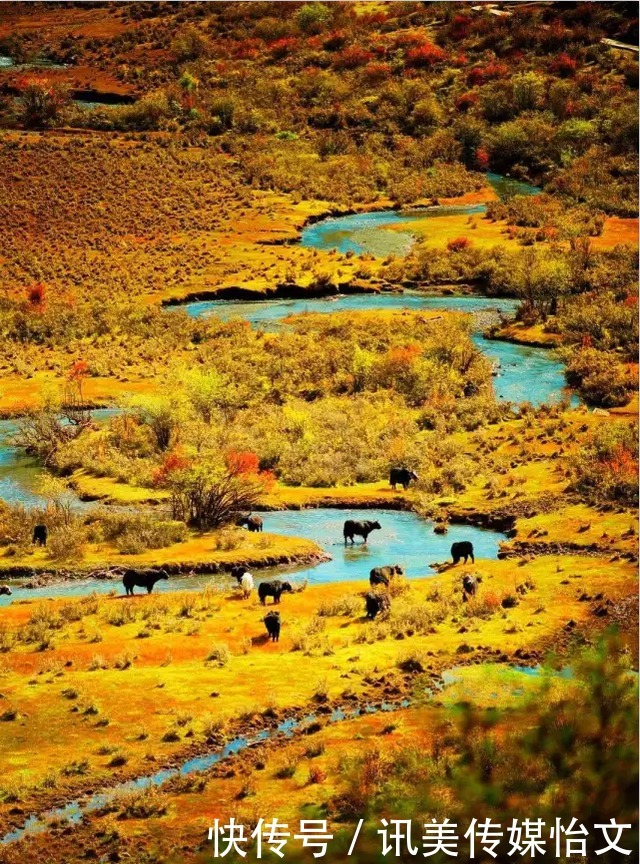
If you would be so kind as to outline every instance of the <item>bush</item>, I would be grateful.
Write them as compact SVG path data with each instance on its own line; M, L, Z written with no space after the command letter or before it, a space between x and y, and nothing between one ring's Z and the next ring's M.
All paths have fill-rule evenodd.
M121 513L115 514L108 513L101 516L97 523L103 538L106 542L113 543L122 554L137 554L149 549L159 549L184 541L188 536L188 530L185 524L179 521L160 520L150 515Z
M453 252L459 252L469 248L472 244L470 238L463 236L459 236L461 237L454 238L448 241L447 246L448 251Z
M81 561L85 555L86 529L80 524L76 522L66 527L60 526L49 534L47 545L47 556L53 561L60 563L69 563Z
M416 47L408 50L405 57L405 63L407 67L414 68L430 68L436 65L444 62L447 56L445 51L438 46L428 42Z
M316 34L321 32L326 27L330 20L332 15L331 9L323 3L315 2L304 4L298 11L295 16L296 23L302 32L309 34Z
M226 666L229 663L231 655L227 645L223 643L218 643L212 647L204 661L220 667Z
M585 348L574 353L565 369L565 376L568 384L578 389L588 403L607 408L625 405L629 400L634 384L628 372L615 355L590 348Z
M609 423L595 432L591 441L572 461L571 466L574 488L585 497L588 502L596 504L608 501L613 501L633 507L638 506L638 461L637 457L638 435L638 426L625 423Z

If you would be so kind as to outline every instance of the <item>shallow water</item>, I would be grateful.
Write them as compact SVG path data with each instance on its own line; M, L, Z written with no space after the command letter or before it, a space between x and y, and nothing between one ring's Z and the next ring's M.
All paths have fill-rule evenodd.
M329 314L335 312L389 310L429 310L456 311L468 313L501 312L507 315L514 314L518 304L517 300L509 298L495 298L476 296L433 296L417 293L406 292L402 293L362 294L341 295L324 298L272 299L260 301L236 301L214 300L190 302L181 307L192 317L206 317L215 315L223 320L245 319L255 326L266 326L279 323L289 316L310 313Z
M369 253L381 258L390 255L402 256L408 253L416 239L411 229L415 222L437 217L480 214L486 212L486 204L449 205L415 208L408 210L386 210L335 217L330 217L306 226L301 233L300 242L302 246L323 250L335 249L343 253L352 252L356 254ZM489 172L485 177L501 199L517 195L535 196L541 192L539 187ZM398 231L400 225L406 230Z
M26 63L15 63L12 57L5 55L0 55L0 69L18 70L41 69L61 69L68 68L63 64L58 64L46 58L35 58Z
M389 510L351 510L331 508L316 508L296 511L263 512L264 530L271 533L307 538L316 542L333 560L313 566L306 566L290 570L256 570L256 582L275 577L299 583L306 580L311 584L333 583L343 581L362 581L365 588L371 568L397 563L403 566L409 578L434 575L428 565L449 559L451 543L462 540L472 541L476 558L496 559L499 544L506 537L501 532L464 525L451 525L446 536L434 534L432 522L422 519L413 512ZM93 592L104 594L111 591L122 592L120 581L91 580L87 579L32 589L12 587L12 596L0 596L0 607L21 599L39 600L60 596L78 597ZM200 589L212 583L232 585L230 576L199 575L174 578L156 583L155 594L173 590ZM366 545L357 537L355 546L343 546L343 521L349 519L379 521L382 527L371 534ZM121 564L127 566L126 555Z
M436 217L483 213L487 208L483 205L470 205L466 206L440 206L425 208L415 208L410 211L387 210L353 214L339 217L330 217L306 226L301 233L300 242L302 246L318 249L335 249L344 254L350 252L357 254L369 253L381 258L390 255L402 256L408 253L416 239L411 230L416 221ZM397 226L403 226L406 230L399 231Z
M0 420L0 499L10 503L20 503L28 507L44 506L46 502L38 492L38 484L44 470L36 457L26 455L23 449L14 445L13 440L19 429L18 421L11 419ZM95 423L103 423L118 413L118 409L106 408L90 412ZM76 499L73 504L79 508L90 506L90 504Z
M75 800L62 807L53 809L42 814L30 816L20 828L10 832L0 839L0 844L5 845L47 830L47 823L51 820L64 820L71 824L78 824L84 815L100 810L123 794L158 787L170 780L175 778L204 772L226 758L238 754L250 746L278 737L291 738L296 730L313 722L317 719L315 714L310 714L299 720L292 718L284 721L273 729L265 729L250 738L246 737L239 737L226 744L222 749L188 760L179 768L169 768L116 785L83 801ZM379 707L371 705L356 707L349 711L335 710L326 719L331 723L339 722L366 714L372 714L380 711L387 712L408 706L409 702L405 700L398 704L384 703Z

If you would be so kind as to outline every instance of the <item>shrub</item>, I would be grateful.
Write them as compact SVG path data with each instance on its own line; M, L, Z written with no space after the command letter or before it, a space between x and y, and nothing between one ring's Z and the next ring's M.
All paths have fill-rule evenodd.
M593 348L584 348L574 353L565 370L565 376L568 384L579 389L586 401L592 404L608 408L625 405L629 400L634 384L625 368L614 354L606 353Z
M297 25L303 33L312 34L316 34L321 32L326 27L330 20L332 15L331 9L323 3L315 2L304 4L297 12L295 18Z
M77 524L73 524L66 527L59 527L49 535L47 546L47 556L52 560L60 563L71 562L76 562L83 559L85 551L86 533L83 526Z
M448 251L453 252L459 252L469 248L472 244L469 238L463 236L459 236L461 237L454 238L448 241L447 246Z
M27 79L22 89L21 98L21 107L24 126L37 126L54 124L58 121L64 107L68 104L70 97L68 89L64 84L54 82L44 77L32 77Z
M444 62L447 56L445 51L438 46L428 42L416 47L408 50L405 57L405 63L407 67L414 68L430 68L440 63Z
M223 643L218 643L211 648L205 660L205 662L222 667L227 665L229 663L231 655L227 645Z
M323 617L332 617L339 616L352 617L362 612L363 608L363 602L361 597L350 594L345 594L340 597L321 601L317 614Z
M591 440L572 461L571 466L574 488L590 502L595 504L607 501L614 501L634 507L638 505L638 463L637 454L638 432L637 426L624 423L610 423L596 431Z
M370 63L374 60L374 54L364 48L356 46L351 46L346 48L335 57L333 64L336 69L353 69L364 66Z
M154 789L150 787L141 791L137 791L119 793L115 803L119 819L139 819L156 818L166 814L168 807L167 800Z

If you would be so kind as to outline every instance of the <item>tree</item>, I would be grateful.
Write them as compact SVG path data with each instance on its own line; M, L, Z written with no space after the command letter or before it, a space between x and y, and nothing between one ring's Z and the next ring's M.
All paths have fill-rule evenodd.
M157 450L166 451L172 442L172 438L179 425L181 417L181 406L178 401L169 396L136 396L129 400L128 407L129 412L135 416L138 421L148 426L151 430L155 439Z
M217 471L210 466L201 464L182 471L177 471L169 475L168 484L171 494L172 517L201 530L213 529L231 521L237 514L253 510L265 488L258 476L237 472L231 468Z
M55 457L62 446L77 438L86 429L91 425L91 414L72 401L68 403L65 399L62 407L58 398L46 396L40 405L28 411L18 420L18 429L15 439L16 446L22 447L29 453L38 455L46 467L55 464Z
M330 9L322 3L315 2L306 4L300 8L296 14L295 19L298 26L301 31L308 34L316 34L321 32L327 26L332 14Z
M48 473L43 473L40 478L37 491L45 499L47 506L53 513L57 521L59 520L67 529L73 521L73 507L76 499L66 480Z
M22 115L25 126L40 126L55 123L59 118L61 112L68 103L70 98L68 89L62 84L53 82L46 78L34 77L27 79L22 90Z
M203 370L195 368L180 368L176 376L177 384L183 388L189 402L195 411L205 423L210 424L214 416L225 404L226 383L222 376L215 370Z
M191 26L186 28L176 36L171 45L172 52L179 62L198 59L207 53L208 47L208 42L205 36L194 27Z
M529 111L534 110L540 106L543 97L545 86L544 78L535 71L520 73L514 76L512 80L514 104L519 112Z
M571 282L571 271L565 257L560 257L547 250L540 251L534 248L527 248L520 254L505 260L492 271L491 278L492 288L517 295L523 302L519 312L520 316L526 320L546 319L550 314L556 314L561 298L569 293Z

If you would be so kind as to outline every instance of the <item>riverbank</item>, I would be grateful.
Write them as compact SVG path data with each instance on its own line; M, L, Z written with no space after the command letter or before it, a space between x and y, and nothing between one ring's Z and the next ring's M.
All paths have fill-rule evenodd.
M63 582L91 580L120 581L124 570L141 573L160 568L171 576L225 574L238 564L254 569L311 566L326 560L328 556L311 540L267 533L255 534L239 529L227 530L202 534L192 533L188 540L160 549L150 549L138 554L122 554L115 548L106 544L87 544L81 561L57 563L48 558L46 549L31 550L26 554L0 558L0 580L27 580L32 587L42 588Z

